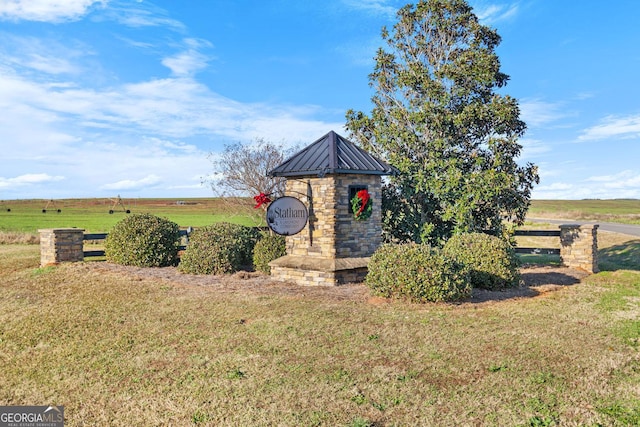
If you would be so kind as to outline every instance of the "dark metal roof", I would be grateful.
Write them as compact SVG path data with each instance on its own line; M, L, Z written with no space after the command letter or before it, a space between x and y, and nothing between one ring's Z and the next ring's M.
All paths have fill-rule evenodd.
M329 174L355 174L388 175L398 173L397 169L378 159L334 132L331 131L266 174L273 177L282 177L312 175L323 176Z

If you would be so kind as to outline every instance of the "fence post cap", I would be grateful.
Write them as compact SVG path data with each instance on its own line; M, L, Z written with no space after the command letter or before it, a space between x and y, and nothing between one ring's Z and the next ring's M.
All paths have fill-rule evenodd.
M580 224L577 223L573 224L563 224L558 227L562 229L567 228L590 228L597 229L599 226L599 224L592 223L588 223Z

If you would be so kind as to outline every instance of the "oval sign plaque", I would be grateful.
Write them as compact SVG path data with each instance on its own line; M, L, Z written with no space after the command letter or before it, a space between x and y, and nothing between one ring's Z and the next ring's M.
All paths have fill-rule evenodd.
M271 230L280 235L293 235L298 233L306 226L308 219L308 211L305 205L299 199L289 196L284 196L273 201L267 208L267 223Z

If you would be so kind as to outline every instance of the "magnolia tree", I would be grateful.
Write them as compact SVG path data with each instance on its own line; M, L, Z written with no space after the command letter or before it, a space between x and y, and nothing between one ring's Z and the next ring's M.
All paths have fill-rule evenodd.
M463 0L427 0L401 8L397 15L397 22L391 31L383 28L382 37L387 47L378 49L375 67L369 78L375 93L372 99L373 109L370 114L348 110L346 128L354 139L365 148L386 160L401 172L398 176L391 177L383 192L384 230L388 239L432 243L443 240L458 232L487 230L499 235L503 230L505 220L522 223L529 205L532 187L539 181L537 167L532 164L519 165L516 161L523 148L518 141L527 127L521 119L517 99L497 92L507 84L508 76L500 71L500 63L495 50L501 40L496 31L480 23L469 5Z

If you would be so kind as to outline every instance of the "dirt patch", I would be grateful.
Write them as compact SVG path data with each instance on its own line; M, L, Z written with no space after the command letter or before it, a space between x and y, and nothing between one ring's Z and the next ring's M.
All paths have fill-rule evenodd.
M344 285L335 287L313 286L301 286L291 283L272 280L270 276L257 272L240 272L229 275L194 275L181 273L175 267L151 268L124 266L105 262L97 262L85 264L96 271L122 275L134 280L156 279L168 281L175 284L191 287L204 287L214 292L229 293L246 293L250 294L282 296L294 298L316 298L325 300L344 301L348 300L367 302L376 305L384 304L387 300L370 294L369 289L361 283ZM578 283L589 274L585 271L567 268L544 266L530 266L521 269L523 283L520 287L504 291L488 291L474 288L471 300L466 303L487 303L519 298L537 297Z

